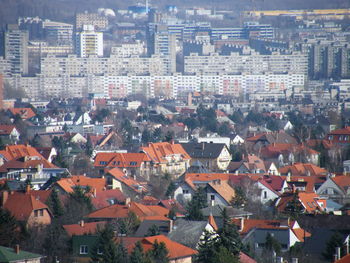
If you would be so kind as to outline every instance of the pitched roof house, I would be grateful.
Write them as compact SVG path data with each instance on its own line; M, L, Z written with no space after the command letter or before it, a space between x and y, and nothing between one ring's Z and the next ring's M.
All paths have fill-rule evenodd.
M350 144L350 126L340 129L337 129L332 131L326 135L326 139L335 144L341 144L345 145Z
M24 192L14 192L2 191L2 204L3 208L7 210L19 221L25 222L27 226L31 226L39 224L40 225L47 225L51 223L51 217L52 219L51 213L47 205L42 202L42 201L29 191Z
M210 143L202 142L200 143L181 143L182 146L191 158L191 164L196 161L200 161L206 168L213 172L226 171L227 168L232 158L228 148L225 143Z
M39 262L45 257L39 254L28 252L20 249L19 245L17 245L13 248L5 247L4 246L0 246L0 262L5 263L17 262L36 263L41 263Z
M295 164L285 166L278 169L282 176L283 175L288 176L286 175L297 176L327 176L328 172L326 169L320 167L310 163L293 163Z
M147 154L153 163L153 172L159 174L163 174L167 173L176 177L177 177L185 172L189 166L191 158L185 150L180 144L176 144L173 142L170 143L166 142L161 142L157 143L149 143L148 146L141 147L141 151Z
M22 119L26 120L31 118L35 116L36 115L32 109L30 108L10 108L9 107L8 112L11 117L16 117L14 116L19 115L21 118Z
M345 175L341 175L341 176L330 177L318 188L316 192L321 196L325 198L328 198L337 202L344 204L350 201L350 177Z

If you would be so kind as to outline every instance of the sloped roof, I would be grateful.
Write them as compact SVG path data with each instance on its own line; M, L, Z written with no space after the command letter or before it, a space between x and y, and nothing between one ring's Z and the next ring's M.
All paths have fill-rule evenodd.
M114 178L127 186L134 191L138 193L141 193L148 192L147 188L146 187L142 185L136 180L126 175L118 168L113 168L106 173L109 174Z
M19 145L9 145L5 147L5 149L0 151L0 154L3 154L7 160L19 159L20 158L28 156L36 156L41 158L44 159L44 157L33 147L29 145L23 144L22 145L18 144Z
M292 165L290 165L279 168L280 173L283 175L288 175L289 171L293 176L312 176L327 175L328 171L325 169L310 163L295 163Z
M212 158L218 158L221 153L226 146L226 144L222 143L209 143L203 142L201 143L183 143L181 144L182 146L192 159L193 158L207 158L205 159Z
M327 135L350 135L350 126L340 129L338 129L334 130Z
M318 194L314 193L299 192L298 195L298 199L303 206L305 210L307 213L311 213L324 210L324 208L319 205L317 201L322 201L322 199L320 199ZM285 211L287 204L293 200L294 194L290 192L286 192L281 195L279 201L278 199L277 210L280 211Z
M43 209L48 209L47 205L43 203L43 202L39 200L33 195L27 192L28 193L17 192L13 192L8 195L8 198L3 207L9 211L17 220L22 221L27 221L31 214L34 210Z
M208 183L227 203L230 203L234 197L235 196L235 192L233 188L226 182L228 181L216 181Z
M0 125L0 135L10 135L15 128L17 130L15 126L16 125Z
M104 178L93 178L81 175L77 175L66 178L62 178L55 183L62 188L65 192L70 193L74 191L74 187L78 186L87 187L85 186L90 186L92 190L96 189L96 191L103 191L106 183Z
M184 160L188 160L191 159L191 158L182 146L179 144L164 142L161 142L157 143L149 143L149 145L145 147L141 147L141 150L147 154L153 162L158 163L167 163L167 161L165 157L175 155L181 155L181 156Z
M105 189L107 190L97 191L95 193L91 199L93 206L97 209L99 209L111 205L110 200L116 201L119 203L125 202L126 198L122 192L118 189Z
M184 181L190 186L194 189L196 188L195 186L196 182L208 182L208 183L216 180L227 181L229 180L230 175L226 173L201 173L203 174L197 173L186 173L184 177Z
M88 218L104 218L108 219L119 218L126 218L129 212L133 212L142 220L149 219L153 219L169 221L167 217L169 210L163 207L157 206L146 206L139 203L133 202L128 203L130 204L124 205L120 205L118 204L106 207L95 211L86 216Z
M275 158L279 156L281 154L295 153L299 153L304 152L311 155L319 154L320 153L304 145L298 145L286 143L275 143L266 146L262 148L261 153L262 156L266 158Z
M58 168L58 167L44 159L24 160L23 158L19 158L21 159L13 160L9 161L0 166L0 172L4 173L8 172L8 170L16 169L31 168L35 168L41 165L42 165L43 168Z
M100 229L98 228L103 228L106 223L107 222L101 221L99 222L86 222L77 224L63 225L64 230L65 229L69 236L78 235L95 234Z
M336 184L346 193L348 188L350 187L350 176L340 175L342 176L336 176L331 178L331 180L333 180L335 184Z
M100 152L102 153L97 153L94 164L95 167L110 167L127 168L132 167L130 168L140 167L143 162L148 162L152 160L144 153L106 153ZM101 162L104 163L104 162L107 164L101 164Z
M41 255L29 252L21 250L20 249L18 254L17 254L14 248L4 247L5 246L0 246L0 262L9 262L26 261L32 259L39 259L45 257Z
M240 263L256 263L257 261L253 259L244 253L242 252L240 252L240 259L239 257Z
M9 108L8 110L10 111L13 116L14 114L14 116L18 114L22 119L29 119L35 116L36 115L32 109L30 108Z

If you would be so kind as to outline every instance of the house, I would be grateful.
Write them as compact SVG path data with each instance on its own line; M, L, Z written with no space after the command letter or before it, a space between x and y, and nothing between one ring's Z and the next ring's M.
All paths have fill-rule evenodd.
M203 174L195 173L186 173L186 174L179 178L178 182L176 184L176 188L174 192L174 199L181 203L184 203L192 199L192 197L195 192L199 186L203 187L204 188L207 184L216 180L227 181L229 180L229 174L225 173L201 173Z
M230 134L230 140L231 138L230 144L233 145L240 145L244 143L245 141L240 135L236 134Z
M247 138L246 140L247 146L249 149L253 149L257 151L262 147L273 144L273 143L278 144L286 144L297 145L298 143L296 139L284 131L278 131L276 132L264 132Z
M315 165L319 165L319 159L320 153L302 144L297 144L299 145L294 144L282 143L272 143L274 144L267 145L261 149L260 155L263 159L275 162L279 167L292 164L296 162L311 163Z
M206 190L208 204L212 206L215 205L221 205L228 206L232 203L231 202L235 196L235 190L225 181L218 180L214 180L214 181L207 184L205 188L205 192Z
M96 194L96 192L100 192L106 189L106 180L103 178L93 178L81 175L77 175L75 176L71 176L66 178L62 178L53 184L52 188L56 190L61 194L68 194L74 192L74 188L77 187L85 188L89 187L91 192L92 193Z
M146 252L152 249L153 245L156 241L159 243L163 242L166 246L169 252L168 256L171 263L192 263L192 257L197 254L197 251L183 245L179 243L173 241L163 235L157 235L159 236L145 237L119 237L115 239L115 242L121 242L127 250L129 254L133 251L136 242L140 241L144 251ZM82 235L80 236L73 236L72 241L74 261L77 262L90 262L91 252L93 248L96 244L98 236L94 235Z
M280 243L282 251L288 251L291 247L297 243L305 241L305 237L309 237L311 235L300 227L297 221L285 220L272 220L250 219L233 219L233 223L236 224L242 237L242 242L247 245L254 249L255 253L259 254L265 249L266 238L269 234L273 236Z
M181 145L182 144L176 144L173 142L170 143L166 142L161 142L157 143L149 143L148 146L141 147L141 151L147 154L153 163L153 173L158 175L165 174L169 174L176 178L185 172L190 165L190 160L191 158Z
M35 147L35 148L38 152L40 154L47 160L51 163L55 158L57 155L57 150L53 147Z
M182 146L191 158L191 164L196 161L200 161L208 170L215 172L226 171L227 168L232 158L232 157L226 144L212 143L207 143L203 142L201 143L185 143L181 144Z
M241 161L239 162L230 162L230 164L228 168L230 173L247 174L247 173L252 174L262 173L266 173L274 175L279 175L279 173L278 169L274 163L275 162L266 162L257 156L253 154L247 154L249 155L244 155Z
M322 176L326 177L328 175L328 171L325 169L310 163L293 163L295 164L285 166L280 168L279 169L279 173L280 171L281 175L288 176Z
M349 202L350 200L350 177L345 175L341 175L341 176L330 177L317 189L316 193L320 195L321 197L333 200L340 203L341 204L345 204Z
M118 204L123 204L126 202L126 198L124 194L119 190L121 189L104 189L101 191L94 191L94 192L91 198L92 205L97 209L100 209L111 205Z
M47 225L51 224L52 215L47 205L40 200L27 189L26 192L14 192L2 191L2 199L1 203L3 208L9 211L18 221L23 222L28 226L41 225Z
M3 163L7 161L18 159L23 157L32 156L39 157L43 159L45 158L39 153L37 149L27 144L19 144L17 145L9 145L5 146L5 148L6 149L0 150L0 155L1 163Z
M4 246L0 246L0 262L5 263L12 263L10 262L17 263L23 262L30 263L40 263L44 257L42 255L29 252L20 249L19 245L17 245L13 248L5 247Z
M134 197L145 194L149 191L148 190L146 186L146 183L142 183L138 181L132 177L127 175L123 173L121 169L117 168L114 168L110 170L107 170L105 175L107 188L111 189L115 189L118 188L122 193L128 197Z
M168 238L174 241L182 244L193 249L198 249L199 244L204 236L206 230L208 232L215 233L218 229L218 228L212 216L210 218L211 222L207 221L191 221L183 219L176 220L174 224L173 230L168 234Z
M71 237L75 235L93 235L97 233L99 229L103 229L106 223L107 222L84 222L84 220L82 220L77 224L63 225L63 227L69 236Z
M35 116L37 116L31 108L9 108L8 111L7 111L10 117L13 118L17 115L19 115L21 119L26 120L27 120Z
M20 134L18 130L16 129L15 125L0 125L0 137L3 142L3 143L7 143L10 144L15 143L19 141Z
M68 173L66 168L60 168L49 162L45 159L37 156L26 156L18 159L8 161L1 166L0 167L0 177L5 178L11 180L15 180L24 182L30 179L31 185L32 183L34 189L39 189L51 178L58 178L62 175Z
M300 206L301 211L302 213L311 214L319 213L325 211L326 205L326 200L320 197L317 193L297 192L284 192L278 199L275 204L277 211L282 212L288 212L290 208L289 206L294 202L296 201Z
M114 153L100 152L96 154L94 162L94 167L99 170L99 174L102 175L104 172L105 168L111 169L116 167L120 169L127 175L132 177L136 176L137 177L142 177L149 181L151 170L151 160L146 153Z
M343 128L334 130L327 134L325 139L326 139L335 144L346 145L350 144L350 126Z

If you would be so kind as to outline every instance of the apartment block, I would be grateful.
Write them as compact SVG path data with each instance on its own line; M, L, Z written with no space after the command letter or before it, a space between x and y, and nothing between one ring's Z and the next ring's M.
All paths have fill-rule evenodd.
M81 57L87 57L91 55L96 55L102 57L103 55L103 34L104 33L95 31L93 25L83 25L83 29L82 31L77 33L76 36L76 50L77 54Z
M108 21L107 17L99 15L98 13L90 13L87 12L83 13L77 13L76 16L76 30L79 30L83 28L83 25L93 25L96 30L105 30L108 26Z

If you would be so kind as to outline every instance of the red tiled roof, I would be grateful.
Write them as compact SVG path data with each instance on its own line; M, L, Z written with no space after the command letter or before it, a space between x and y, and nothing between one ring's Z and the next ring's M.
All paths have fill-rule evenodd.
M7 162L0 167L0 172L4 173L10 171L8 170L16 169L31 168L35 168L39 166L41 166L44 168L59 168L53 164L49 162L45 159L41 159L27 160L18 159L16 160L12 160Z
M19 159L19 158L31 156L35 156L45 159L35 148L29 145L23 145L18 144L20 145L10 145L6 146L4 150L0 151L0 154L3 154L7 160Z
M350 254L347 255L334 262L335 263L349 263L350 261Z
M8 109L12 114L14 116L18 114L22 119L29 119L35 116L36 115L32 109L30 108L10 108Z
M22 221L27 221L31 214L34 210L42 209L46 209L49 210L46 204L45 204L34 196L34 195L28 192L27 193L17 192L13 192L8 194L8 198L3 207L9 211L17 220Z
M152 160L144 153L102 153L102 152L97 154L95 159L94 166L97 167L110 167L127 168L132 167L130 168L140 167L143 162L149 162ZM101 164L101 162L105 163L107 164Z
M55 183L62 188L65 192L70 193L74 191L74 187L79 186L90 186L92 192L95 188L97 192L98 191L102 191L105 189L105 185L106 183L104 178L90 178L90 177L75 175L77 176L73 176L66 178L62 178L58 181Z
M133 179L133 178L126 175L118 168L114 168L110 170L108 170L107 174L110 174L114 178L119 181L128 186L129 188L138 193L143 193L148 192L148 190L136 180Z
M323 176L327 175L328 171L326 169L322 168L310 163L295 163L292 165L285 166L280 168L279 171L282 175L288 175L289 171L293 176L318 176L323 175Z
M257 261L256 261L244 253L242 252L240 252L240 263L257 263Z
M158 220L163 220L168 221L170 220L166 217L169 213L169 210L163 207L157 206L146 206L139 203L133 202L128 203L130 204L124 205L120 205L118 204L106 207L95 211L86 216L89 218L97 218L99 219L104 218L108 219L119 218L126 218L129 212L134 212L141 220L145 220L149 217L154 217L156 216Z
M64 225L63 226L64 230L65 229L69 236L78 235L96 234L99 229L99 228L103 228L106 223L107 222L101 221L99 222L92 222L88 223L84 222L78 224Z
M100 209L108 206L111 205L109 201L110 200L115 200L119 203L125 202L126 198L122 192L118 189L108 189L110 190L96 191L96 192L94 196L93 196L91 200L93 205L96 209Z
M350 176L342 175L340 176L336 176L331 178L334 182L336 184L346 193L348 188L350 187Z
M195 186L196 182L212 182L218 180L224 181L228 181L230 174L224 173L186 173L184 179L186 183L194 189L196 188Z
M285 143L275 143L266 146L262 148L261 153L262 156L266 158L275 158L279 155L282 154L286 154L291 152L294 153L299 153L304 151L306 153L311 155L318 154L320 153L316 151L303 145L297 145Z
M338 129L334 130L327 135L350 135L350 126L340 129Z
M187 160L191 159L187 152L184 149L181 145L181 144L170 143L166 142L160 142L158 143L151 143L146 147L141 147L142 151L146 153L149 157L150 159L156 163L167 163L167 161L165 157L175 155L181 155L182 159Z
M305 210L307 213L311 213L321 211L323 211L325 206L325 200L319 198L318 194L314 193L299 192L298 195L298 199L303 206ZM292 201L294 197L294 194L290 192L286 192L284 193L283 193L278 201L277 206L277 210L281 212L285 211L286 207L290 201ZM324 203L324 205L322 208L318 203L318 201Z
M14 129L16 129L15 125L0 125L0 135L10 135Z

